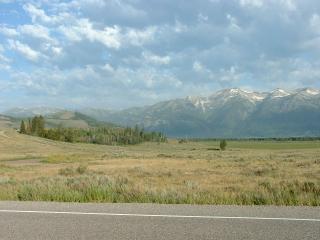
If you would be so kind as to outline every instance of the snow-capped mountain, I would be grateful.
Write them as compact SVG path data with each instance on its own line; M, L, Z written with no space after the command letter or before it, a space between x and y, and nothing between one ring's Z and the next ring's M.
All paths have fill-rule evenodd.
M218 91L206 97L190 96L183 99L177 99L158 103L154 105L145 107L134 108L106 114L104 120L124 125L133 125L137 124L144 127L149 130L163 131L170 136L176 136L183 137L187 136L194 137L261 137L284 136L320 136L320 90L308 88L287 91L279 88L269 92L260 92L248 91L237 88L231 88Z
M301 94L312 96L314 96L320 94L320 90L316 89L308 88L304 88L296 90L296 93Z
M87 115L100 121L106 121L125 126L133 126L137 124L148 130L162 131L169 136L182 137L270 137L299 136L320 136L320 90L309 88L298 89L289 91L281 89L276 89L269 92L262 92L248 91L237 88L219 90L206 97L200 96L190 96L185 98L166 101L149 106L143 107L137 107L119 111L113 111L101 109L89 108L78 111ZM19 109L7 111L4 114L15 117L28 116L40 114L45 115L51 115L62 110L46 108L35 108L33 109Z

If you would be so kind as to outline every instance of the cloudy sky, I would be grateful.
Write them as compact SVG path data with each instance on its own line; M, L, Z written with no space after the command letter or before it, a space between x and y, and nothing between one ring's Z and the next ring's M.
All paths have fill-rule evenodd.
M18 106L48 106L74 108L92 107L117 109L154 103L162 100L193 95L207 95L219 89L233 87L264 91L280 87L288 89L304 87L320 87L320 0L148 0L76 0L70 1L48 0L0 0L0 109Z

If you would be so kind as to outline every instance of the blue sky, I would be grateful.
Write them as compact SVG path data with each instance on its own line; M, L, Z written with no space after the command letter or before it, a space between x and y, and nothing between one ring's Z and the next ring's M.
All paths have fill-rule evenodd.
M303 87L320 88L320 2L316 0L192 0L75 0L71 1L45 0L18 1L0 0L0 109L18 106L48 106L74 108L91 107L116 109L150 104L163 100L191 95L207 95L219 89L233 87L263 91L279 88L291 89Z

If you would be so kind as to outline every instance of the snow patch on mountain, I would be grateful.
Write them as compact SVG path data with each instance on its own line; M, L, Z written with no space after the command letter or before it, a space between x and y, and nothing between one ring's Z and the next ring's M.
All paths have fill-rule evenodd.
M212 100L214 97L215 99L219 98L224 100L224 102L225 102L232 98L236 97L240 97L250 101L250 102L255 103L259 101L262 101L266 96L265 94L261 93L244 90L237 88L230 88L232 89L227 89L219 91L211 96Z
M188 96L187 99L188 100L197 108L199 108L204 112L206 111L207 107L207 106L210 102L207 97L202 97Z
M280 88L273 90L269 95L270 98L280 98L285 97L290 95L292 94L282 89L278 89Z
M310 95L314 95L312 96L320 94L320 90L316 89L308 88L302 88L304 89L299 89L297 90L299 94L300 93Z

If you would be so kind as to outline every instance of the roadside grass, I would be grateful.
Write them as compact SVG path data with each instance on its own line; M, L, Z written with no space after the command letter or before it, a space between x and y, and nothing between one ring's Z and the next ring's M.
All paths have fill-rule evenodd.
M174 188L150 189L137 185L127 177L120 177L112 178L94 173L81 173L75 170L72 177L63 175L49 178L40 178L29 181L20 182L8 181L0 184L0 200L43 201L76 202L110 202L115 203L132 202L149 203L172 204L221 204L252 205L295 205L316 206L320 206L320 189L319 184L312 182L301 182L297 181L291 182L283 181L279 184L273 184L269 182L259 182L258 187L253 191L242 189L230 189L227 191L208 191L194 190L189 184L179 188Z

